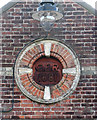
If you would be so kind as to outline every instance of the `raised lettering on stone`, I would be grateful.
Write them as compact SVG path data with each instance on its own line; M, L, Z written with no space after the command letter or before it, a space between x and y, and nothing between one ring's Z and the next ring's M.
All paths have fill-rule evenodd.
M59 67L56 65L51 66L50 64L45 65L47 66L39 65L36 67L35 68L35 73L34 77L33 77L36 82L43 85L54 85L58 83L60 79L61 75L60 77L59 71Z
M33 69L33 76L32 76L34 81L38 84L42 85L43 86L52 86L58 84L62 78L62 66L60 62L54 58L45 58L45 57L40 59L34 64Z

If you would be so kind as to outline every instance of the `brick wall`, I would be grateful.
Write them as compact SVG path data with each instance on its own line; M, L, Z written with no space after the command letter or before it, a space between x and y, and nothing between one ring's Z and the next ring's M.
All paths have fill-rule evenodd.
M97 99L97 82L96 67L97 58L96 60L97 54L96 56L97 40L94 38L97 38L96 33L97 27L95 27L96 25L97 19L94 15L90 14L83 8L77 4L72 2L66 2L63 6L64 10L63 15L64 13L64 16L61 20L56 22L49 36L51 38L58 39L61 41L63 41L69 45L73 48L77 55L79 59L81 66L81 75L78 86L73 94L68 97L68 99L60 101L60 102L48 105L38 103L30 100L22 94L22 93L17 86L15 80L14 83L14 108L9 112L2 112L2 119L17 119L50 118L58 118L56 119L67 118L71 119L74 118L85 118L90 119L97 118L97 103L96 105ZM20 2L22 3L18 3L14 6L4 13L2 15L2 20L1 18L2 26L2 51L1 49L2 55L2 98L1 103L2 101L2 106L3 110L10 110L12 106L12 102L13 94L12 96L13 89L13 85L12 83L13 79L12 68L14 64L16 57L21 49L31 41L32 41L38 38L42 38L46 37L46 34L41 27L38 21L33 20L32 17L32 13L37 10L35 9L39 6L38 5L37 3L27 2Z

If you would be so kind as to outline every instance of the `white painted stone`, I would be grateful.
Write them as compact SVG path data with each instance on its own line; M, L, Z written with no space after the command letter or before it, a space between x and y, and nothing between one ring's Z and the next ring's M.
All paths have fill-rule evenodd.
M45 56L50 57L51 45L51 43L44 43Z
M65 73L72 74L76 74L76 68L66 68L68 69L63 69L62 72L64 75Z
M19 71L20 76L21 75L27 73L32 73L34 71L30 68L21 68L20 66Z
M47 100L51 99L50 91L50 87L49 86L45 86L44 95L44 99Z

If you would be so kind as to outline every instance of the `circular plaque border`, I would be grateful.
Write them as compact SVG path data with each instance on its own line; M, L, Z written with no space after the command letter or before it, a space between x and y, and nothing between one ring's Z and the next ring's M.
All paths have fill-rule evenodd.
M16 59L14 73L15 73L15 77L16 83L19 88L24 95L30 99L37 102L47 104L54 103L62 100L67 98L69 95L73 93L73 92L76 88L80 78L80 64L77 56L73 49L65 43L59 40L48 38L50 39L39 39L31 42L22 49L19 53ZM49 43L53 44L51 43L56 43L67 49L73 57L75 65L76 65L76 73L74 81L73 79L73 83L72 85L67 92L60 96L59 97L47 100L41 98L37 98L37 96L34 96L29 93L24 87L21 82L20 76L19 75L19 71L18 73L19 69L18 69L19 67L21 58L23 57L28 50L32 48L36 45L40 44L42 43Z

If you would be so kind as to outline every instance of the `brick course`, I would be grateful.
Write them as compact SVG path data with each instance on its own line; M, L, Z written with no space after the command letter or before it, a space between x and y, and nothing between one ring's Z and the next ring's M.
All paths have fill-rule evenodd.
M60 118L71 119L90 119L97 118L97 104L96 106L97 98L96 92L97 90L97 69L96 71L97 65L97 57L96 52L97 54L96 25L97 19L94 15L90 14L83 8L77 4L75 3L66 2L64 5L64 16L60 21L56 22L49 36L51 38L58 39L63 41L68 44L73 48L77 55L79 59L81 66L82 73L77 87L73 94L68 97L68 99L60 101L60 102L48 105L36 103L36 102L30 100L24 96L17 86L14 82L15 87L14 88L14 106L13 110L8 113L2 113L2 119L30 119L39 118L44 119L49 118L62 119ZM20 2L11 8L6 12L2 14L2 20L1 18L2 24L2 65L3 69L9 67L13 67L16 57L21 49L31 41L38 38L42 38L46 36L38 21L33 20L32 18L32 14L36 9L38 5L37 3L27 2ZM8 110L12 107L12 75L5 75L3 73L2 78L2 107L5 107L7 111ZM33 92L33 93L42 98L44 93L40 89L39 93ZM22 60L25 61L25 65L29 63L28 60L24 59ZM28 58L29 59L32 54L32 50L29 55L27 52ZM43 52L44 50L43 45L41 43L41 48ZM63 92L65 89L64 85L62 86ZM54 91L54 94L58 93L58 91ZM37 49L34 51L37 52L38 47L37 45ZM59 48L57 50L54 46L53 48L55 48L57 52ZM60 48L60 53L62 53L61 50ZM36 88L32 90L35 91ZM5 69L4 72L5 74Z

